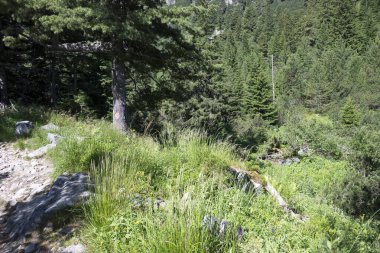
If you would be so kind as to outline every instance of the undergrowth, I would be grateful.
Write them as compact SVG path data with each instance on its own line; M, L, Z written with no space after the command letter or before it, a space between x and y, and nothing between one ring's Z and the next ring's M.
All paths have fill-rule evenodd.
M303 159L300 164L288 166L266 166L260 169L266 179L274 185L293 209L309 217L309 221L301 222L292 219L284 213L271 196L264 193L255 194L244 191L235 185L226 170L232 164L248 169L249 165L236 156L232 145L209 138L200 131L184 130L171 134L163 134L157 139L147 136L139 136L131 131L128 135L123 135L111 128L110 122L99 120L87 120L77 121L65 115L53 113L47 113L40 117L39 123L51 122L61 127L56 133L63 136L56 149L48 153L56 168L56 175L66 172L88 172L95 185L95 193L89 203L83 208L85 225L81 232L80 237L87 245L89 252L271 252L376 252L379 248L379 221L367 217L357 218L349 216L344 208L349 195L349 179L357 175L348 163L330 160L320 157L311 157ZM31 137L21 144L30 149L46 143L46 132L36 127ZM227 230L221 234L218 229L210 230L204 222L205 216L228 221ZM10 116L1 120L1 127L8 129L12 121L21 117ZM240 225L244 230L244 236L239 236L237 232ZM8 130L3 136L10 135Z

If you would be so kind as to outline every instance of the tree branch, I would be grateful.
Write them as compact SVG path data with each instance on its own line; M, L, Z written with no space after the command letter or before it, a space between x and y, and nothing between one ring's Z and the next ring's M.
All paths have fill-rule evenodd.
M112 49L112 43L108 42L94 41L96 42L87 42L67 43L60 44L53 46L47 46L48 50L53 51L77 52L80 53L99 53L110 52Z

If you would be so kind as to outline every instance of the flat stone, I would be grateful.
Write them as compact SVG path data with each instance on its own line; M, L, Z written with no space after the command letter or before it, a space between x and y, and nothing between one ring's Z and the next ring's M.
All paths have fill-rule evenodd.
M87 174L77 173L72 175L62 175L58 177L51 188L47 193L40 195L34 197L32 201L20 203L18 203L15 211L9 218L7 222L7 226L9 229L9 234L13 237L17 238L37 228L42 227L55 215L61 211L63 211L75 205L85 201L89 198L91 194L89 190L89 178Z
M56 144L52 143L51 144L47 144L47 145L40 148L28 154L28 157L31 158L39 158L45 155L48 151L48 150L52 149L56 147Z
M47 123L49 124L40 127L40 129L48 131L57 131L61 128L60 127L52 123Z

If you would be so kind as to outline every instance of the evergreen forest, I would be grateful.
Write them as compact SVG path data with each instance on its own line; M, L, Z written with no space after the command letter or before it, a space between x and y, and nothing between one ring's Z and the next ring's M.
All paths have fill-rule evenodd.
M86 175L89 179L89 197L51 215L42 216L43 223L17 235L11 234L19 224L11 219L27 201L17 199L12 210L6 202L10 197L0 191L0 217L0 252L155 252L159 253L238 252L380 252L380 1L372 0L0 0L0 147L0 165L0 189L4 189L13 172L5 172L9 159L8 150L27 153L44 146L53 145L43 156L25 158L27 163L45 159L52 163L53 171L49 176L53 183L64 175ZM29 120L33 126L23 134L15 125ZM27 198L31 203L44 194L51 194L49 187ZM82 246L84 251L62 250L69 245ZM62 228L73 228L74 233L60 234ZM47 130L40 126L48 124L54 127ZM60 140L50 143L52 134Z

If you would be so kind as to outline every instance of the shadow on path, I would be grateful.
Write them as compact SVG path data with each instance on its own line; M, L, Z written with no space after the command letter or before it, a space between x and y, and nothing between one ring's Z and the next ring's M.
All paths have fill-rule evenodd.
M0 173L0 184L2 180L8 178L10 174L8 173L10 172L6 172L4 173Z

